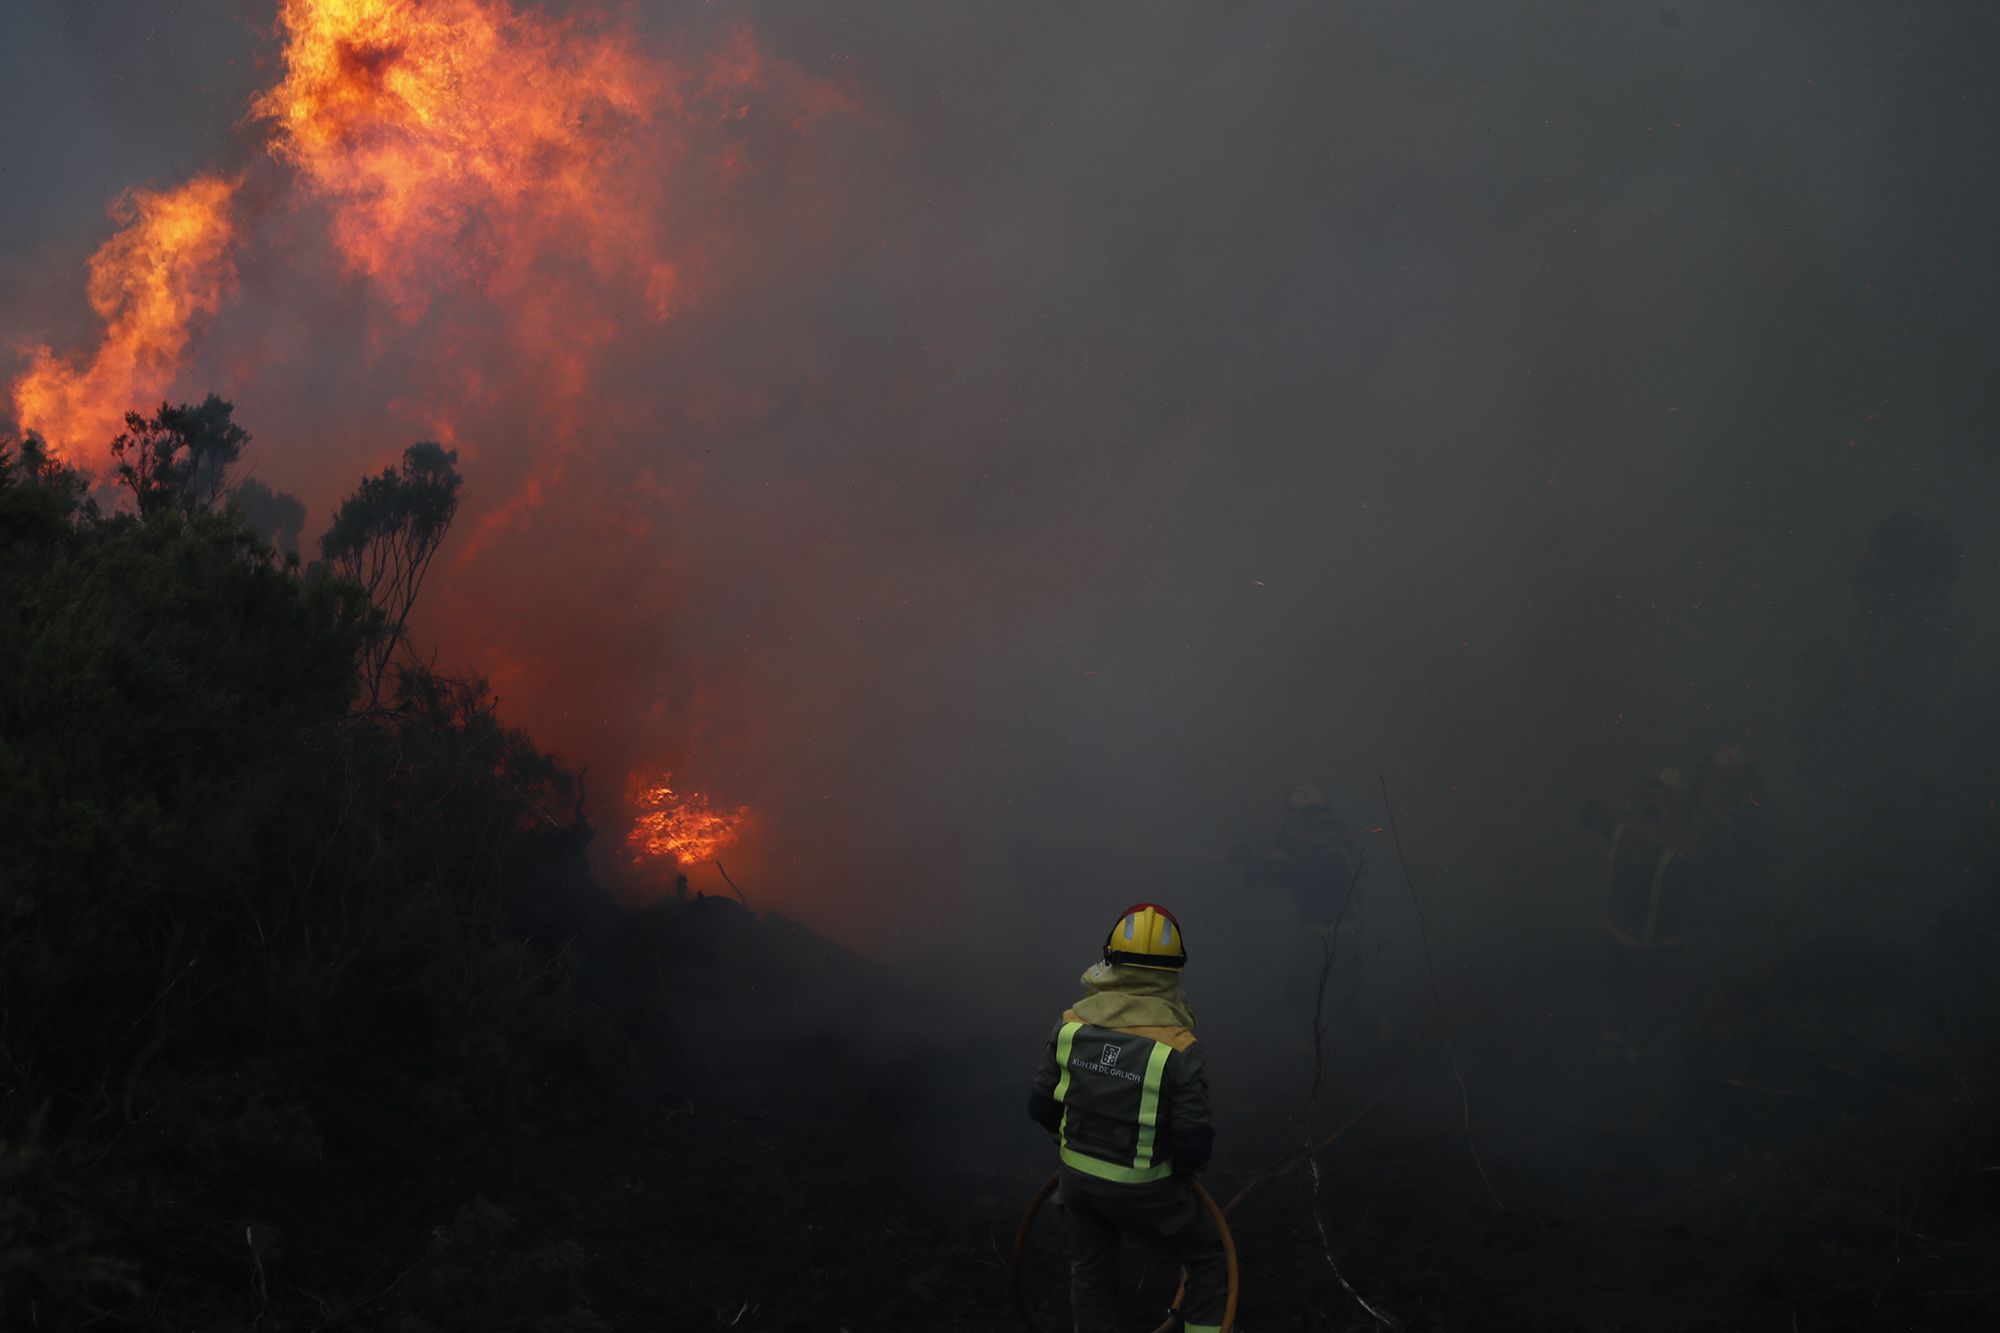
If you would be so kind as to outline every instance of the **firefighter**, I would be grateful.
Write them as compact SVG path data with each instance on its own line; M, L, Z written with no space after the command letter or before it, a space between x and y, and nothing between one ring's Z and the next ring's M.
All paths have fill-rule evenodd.
M1605 1054L1633 1062L1667 1035L1667 1027L1680 1016L1681 994L1690 980L1708 876L1715 854L1710 826L1701 825L1680 770L1661 770L1644 788L1637 810L1620 812L1603 800L1588 801L1578 813L1585 827L1609 840L1610 888L1605 919L1606 938L1601 977L1600 1045Z
M1273 847L1259 853L1240 843L1229 851L1228 862L1239 869L1248 888L1287 891L1298 927L1282 955L1285 963L1276 972L1284 1004L1311 1026L1319 1022L1320 980L1330 952L1341 942L1336 937L1353 935L1360 929L1352 899L1362 854L1325 797L1317 787L1302 784L1287 795L1283 819ZM1357 1037L1385 1031L1379 1022L1352 1011L1342 1022Z
M1690 795L1698 823L1707 826L1706 834L1716 839L1726 865L1744 867L1762 867L1773 855L1773 815L1761 776L1746 746L1732 743L1721 746L1696 771Z
M1274 847L1259 854L1240 844L1231 851L1229 861L1239 867L1251 887L1278 887L1289 891L1303 933L1314 935L1335 929L1336 922L1351 928L1352 914L1342 917L1360 854L1347 829L1318 788L1308 785L1295 788L1287 797L1285 813Z
M1726 955L1732 973L1752 966L1770 947L1770 936L1783 925L1785 876L1781 873L1778 813L1749 750L1739 743L1722 744L1695 772L1690 792L1696 823L1695 843L1706 850L1713 903L1706 916L1719 957Z
M1028 1097L1028 1114L1056 1139L1061 1165L1059 1199L1072 1268L1071 1301L1076 1333L1115 1333L1120 1237L1128 1233L1168 1253L1187 1270L1186 1308L1179 1312L1189 1333L1219 1331L1226 1299L1226 1261L1220 1236L1186 1178L1209 1162L1213 1143L1207 1073L1180 981L1186 957L1179 926L1170 911L1146 902L1123 911L1106 939L1101 957L1080 978L1087 995L1063 1016L1048 1040Z

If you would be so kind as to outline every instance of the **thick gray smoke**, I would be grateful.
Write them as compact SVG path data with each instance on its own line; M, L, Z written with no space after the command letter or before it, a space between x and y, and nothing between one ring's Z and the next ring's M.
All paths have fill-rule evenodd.
M743 307L727 342L792 338L814 350L811 378L779 386L751 450L732 445L701 546L720 562L719 622L755 635L746 673L766 718L750 769L793 784L790 809L819 801L868 834L838 869L855 901L891 903L916 939L974 895L981 924L1063 974L1122 900L1177 891L1218 909L1235 894L1221 855L1234 840L1269 838L1290 785L1316 781L1361 829L1382 823L1374 776L1388 774L1451 954L1532 956L1592 937L1601 852L1574 823L1583 795L1627 796L1648 773L1744 741L1781 785L1794 784L1803 676L1851 617L1848 581L1875 524L1897 509L1932 516L1967 544L1960 604L1990 604L1991 386L1975 370L1993 346L1977 319L1994 277L1981 232L1993 185L1974 50L1990 19L1911 24L1860 5L1802 23L1775 14L1455 7L1385 11L1322 7L1244 14L844 15L807 34L779 19L773 39L857 65L890 138L862 148L866 201L850 242L798 298ZM1387 849L1373 842L1368 910L1412 927ZM1994 625L1963 616L1962 671L1992 670ZM1249 909L1281 929L1282 904Z
M1287 925L1282 901L1240 899L1226 850L1271 838L1291 786L1322 785L1371 851L1362 911L1410 972L1413 922L1384 839L1375 775L1390 778L1447 971L1591 940L1600 851L1575 827L1575 803L1738 740L1789 783L1804 669L1851 615L1848 580L1875 524L1899 509L1935 519L1962 543L1960 680L1993 672L1993 220L1992 89L1981 64L2000 22L1978 7L1915 12L1856 2L1794 14L1750 6L1296 6L1240 8L762 5L734 12L772 53L847 89L860 110L769 148L729 215L737 236L720 297L608 352L579 490L491 554L440 572L432 616L446 656L494 674L537 732L601 778L699 753L689 777L761 812L739 879L763 901L875 952L939 951L1010 990L1064 986L1117 906L1149 896L1184 902L1210 990L1256 983L1259 942ZM84 338L79 278L104 202L134 180L170 181L221 157L275 50L258 5L64 5L11 5L4 71L19 118L5 136L0 285L9 337ZM396 414L415 392L319 259L275 241L245 260L244 296L215 333L256 378L205 365L260 439L259 478L313 499L309 543L337 489L419 433ZM470 522L545 443L505 395L466 417ZM593 501L644 475L666 496L642 540L604 527ZM716 20L647 5L645 40L696 50L717 39ZM198 71L160 96L160 65Z

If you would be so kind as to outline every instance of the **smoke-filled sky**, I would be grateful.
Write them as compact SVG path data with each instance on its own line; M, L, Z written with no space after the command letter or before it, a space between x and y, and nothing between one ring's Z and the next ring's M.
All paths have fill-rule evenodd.
M459 447L469 499L419 610L421 648L493 681L507 712L588 774L608 866L625 832L627 775L664 770L752 820L726 862L754 901L877 951L1073 931L1161 888L1228 887L1227 847L1271 836L1287 789L1317 782L1361 829L1381 822L1374 778L1386 773L1445 916L1471 935L1552 894L1590 904L1575 801L1742 739L1783 772L1802 661L1847 613L1847 577L1874 523L1898 508L1936 517L1965 545L1966 660L1993 660L1995 451L1996 11L1989 5L1790 4L740 5L295 2L290 9L489 19L494 47L463 42L421 125L381 111L414 49L378 42L331 94L296 77L275 0L10 0L0 21L0 325L13 381L42 344L82 365L101 335L85 280L123 190L235 181L225 288L149 398L233 398L261 480L307 499L309 543L343 492L420 437ZM377 174L384 145L425 151L404 196ZM283 86L316 97L302 132L258 99Z

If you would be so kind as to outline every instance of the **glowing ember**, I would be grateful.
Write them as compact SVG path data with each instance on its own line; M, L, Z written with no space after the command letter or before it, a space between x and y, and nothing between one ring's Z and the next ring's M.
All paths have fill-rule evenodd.
M656 775L633 774L630 796L638 814L625 842L628 852L635 865L665 859L684 866L710 860L737 841L750 823L749 807L739 806L732 811L715 806L703 793L678 791L672 784L672 774L663 772Z
M40 346L31 352L29 367L13 385L13 411L22 430L39 433L58 457L88 465L119 429L125 409L150 405L165 393L178 369L195 320L213 315L233 282L231 205L234 183L203 175L169 192L129 191L112 209L122 228L91 257L88 293L92 307L107 326L101 344L86 367Z

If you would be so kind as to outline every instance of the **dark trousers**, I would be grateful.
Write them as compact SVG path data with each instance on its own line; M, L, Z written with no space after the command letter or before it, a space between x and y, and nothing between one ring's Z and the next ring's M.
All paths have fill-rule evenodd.
M1117 1333L1118 1260L1121 1235L1130 1235L1174 1258L1187 1270L1187 1290L1182 1314L1189 1329L1219 1328L1226 1303L1227 1267L1222 1243L1213 1222L1186 1180L1175 1177L1139 1185L1103 1181L1064 1169L1060 1190L1063 1224L1072 1262L1071 1304L1076 1333Z

